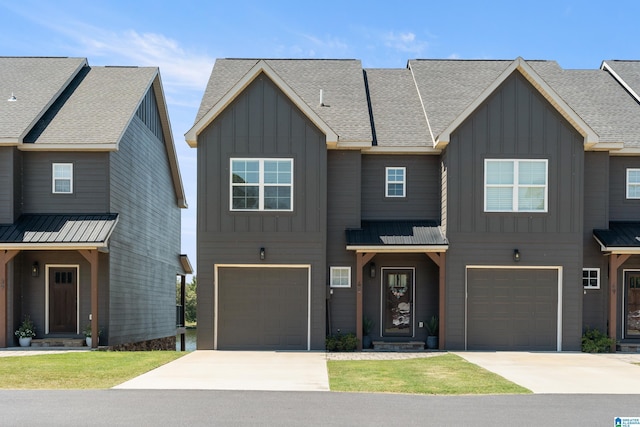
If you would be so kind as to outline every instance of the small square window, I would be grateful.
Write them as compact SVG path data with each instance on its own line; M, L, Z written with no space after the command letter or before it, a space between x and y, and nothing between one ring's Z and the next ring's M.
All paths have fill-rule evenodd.
M52 192L56 194L73 194L73 164L69 163L54 163L52 166Z
M583 289L600 289L600 268L583 268Z
M330 267L330 286L333 288L347 288L351 287L351 267Z
M386 197L405 197L406 177L406 167L386 167Z
M640 169L629 168L626 172L626 199L640 199Z

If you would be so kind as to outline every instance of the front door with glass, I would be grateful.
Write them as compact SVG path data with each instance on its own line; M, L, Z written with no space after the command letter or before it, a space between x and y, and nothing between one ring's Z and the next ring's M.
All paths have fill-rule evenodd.
M414 335L414 269L410 268L382 268L382 316L383 336L402 336L409 337Z

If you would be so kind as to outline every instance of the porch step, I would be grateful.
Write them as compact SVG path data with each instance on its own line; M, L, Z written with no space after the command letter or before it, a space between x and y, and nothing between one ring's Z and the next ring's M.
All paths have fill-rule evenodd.
M373 351L403 351L407 352L424 351L425 347L425 342L421 341L401 342L393 342L373 341Z
M33 339L31 343L31 347L81 347L85 345L85 339L61 338L46 338L44 339Z
M618 342L616 347L616 351L618 352L633 353L640 353L640 344L638 343L622 343Z

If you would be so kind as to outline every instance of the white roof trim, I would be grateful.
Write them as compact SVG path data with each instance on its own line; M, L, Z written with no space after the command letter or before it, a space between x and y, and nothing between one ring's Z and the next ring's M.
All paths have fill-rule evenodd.
M260 73L264 72L310 120L326 135L326 143L338 143L339 137L323 119L319 117L315 111L305 102L295 92L267 63L265 60L260 60L210 109L185 135L185 139L191 148L197 147L197 137L201 131L205 129L218 115L224 111L229 104L239 96L242 92Z
M622 85L636 100L636 101L640 102L640 95L636 92L626 83L624 79L617 74L605 60L602 64L601 69L610 73L618 83Z
M105 242L97 243L65 243L53 242L31 243L12 243L0 244L0 250L90 250L104 248L108 247L108 238Z
M518 70L556 109L584 138L584 145L588 147L598 143L599 141L599 136L533 69L523 58L519 57L510 64L492 84L488 87L438 136L435 143L435 147L439 148L449 143L451 135L465 120L474 113L481 103L485 101L514 71Z
M373 245L369 246L361 245L347 245L345 249L355 251L358 253L368 253L372 252L381 253L414 253L437 252L446 252L448 249L448 245Z

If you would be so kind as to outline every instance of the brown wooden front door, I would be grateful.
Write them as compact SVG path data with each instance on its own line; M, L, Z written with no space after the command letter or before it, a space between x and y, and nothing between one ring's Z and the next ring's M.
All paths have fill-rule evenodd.
M77 333L77 268L61 267L59 268L51 268L49 274L49 329L50 333Z

